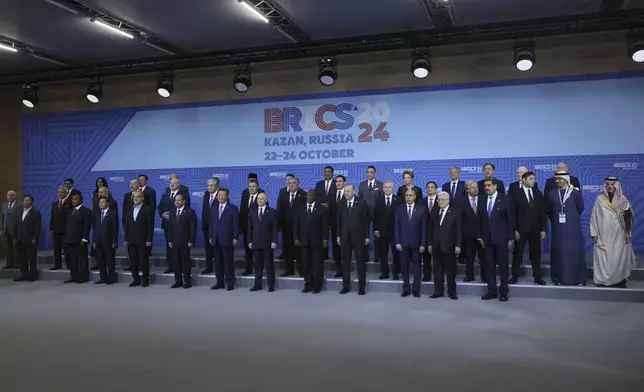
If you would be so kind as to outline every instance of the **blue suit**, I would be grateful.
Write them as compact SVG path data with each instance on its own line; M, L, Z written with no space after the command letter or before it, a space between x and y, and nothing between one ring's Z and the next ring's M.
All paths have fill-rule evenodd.
M465 181L459 180L458 179L456 186L455 192L456 193L452 194L451 189L452 180L442 185L441 190L450 194L450 200L455 200L459 198L464 197L468 194L467 193L465 185Z
M168 261L168 272L172 272L176 260L173 260L174 252L169 247L168 225L169 225L167 220L162 217L165 212L170 212L171 215L176 212L175 200L171 195L172 191L167 187L165 192L162 196L157 208L158 213L161 219L161 228L164 230L166 243L166 257ZM185 186L181 185L181 186L175 195L181 194L185 201L185 207L190 209L190 195Z
M278 232L279 225L276 210L264 205L263 216L259 219L259 206L255 206L251 210L248 217L248 243L252 244L252 248L255 265L255 278L254 287L262 287L263 270L265 265L267 273L267 283L269 288L274 288L275 281L274 253L271 244L273 243L277 244Z
M397 245L402 245L401 259L401 265L403 280L403 292L410 292L410 287L409 278L410 260L414 278L412 290L415 294L420 292L421 277L420 254L419 248L427 245L428 212L426 207L421 203L415 203L410 218L408 214L408 203L403 203L396 207L394 222L394 243Z
M209 221L209 235L210 241L214 249L214 263L217 282L215 288L223 288L225 280L226 287L230 289L234 288L235 282L234 249L233 240L237 240L239 231L238 210L236 206L228 202L225 206L221 215L219 214L220 204L213 204Z

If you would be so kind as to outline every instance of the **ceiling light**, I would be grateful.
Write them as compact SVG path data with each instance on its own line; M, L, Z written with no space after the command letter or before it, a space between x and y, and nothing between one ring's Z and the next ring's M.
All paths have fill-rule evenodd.
M630 57L631 57L634 62L640 63L644 62L644 39L639 39L641 40L634 40L631 44L629 50Z
M160 78L158 82L158 87L157 91L160 96L164 98L168 98L172 94L174 90L173 81L173 77L174 76L171 75Z
M28 108L34 108L36 105L38 101L38 87L33 85L28 85L24 87L24 90L22 104Z
M96 19L90 19L90 21L101 27L108 30L119 34L128 38L133 39L134 37L135 36L119 28L115 27L100 20Z
M321 59L318 77L319 81L325 86L329 86L333 85L338 77L337 74L337 63L335 59L331 57L325 57Z
M535 53L533 46L529 45L519 46L515 47L514 58L514 64L518 70L524 72L529 71L533 67L536 62L536 58Z
M0 49L9 51L13 52L17 52L18 51L15 47L1 43L0 44Z
M87 94L86 96L89 102L96 104L99 102L102 97L102 82L99 80L98 82L94 82L89 84L87 90Z
M239 0L237 1L241 4L248 10L256 16L266 23L269 23L269 19L261 12L255 7L244 0Z
M411 70L414 76L419 79L423 79L427 77L431 71L431 65L428 58L425 55L415 54L412 59Z
M250 87L252 83L250 70L237 70L234 75L234 86L235 90L241 93L247 92Z

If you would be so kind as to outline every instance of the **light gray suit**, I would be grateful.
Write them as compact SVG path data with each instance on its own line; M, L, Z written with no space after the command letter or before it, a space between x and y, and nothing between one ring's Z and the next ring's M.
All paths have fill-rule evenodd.
M15 237L15 232L16 226L12 224L15 217L19 215L22 207L22 202L17 199L9 210L9 202L3 203L0 215L0 229L3 233L7 246L6 268L14 267L14 251L13 240Z
M384 195L383 188L383 183L376 179L374 179L372 189L369 189L369 182L367 179L359 184L358 197L366 201L368 207L369 215L371 222L373 219L373 214L376 203L377 197ZM364 261L368 261L369 255L369 245L366 246L366 251L364 252L366 260ZM375 252L375 261L378 262L378 252Z

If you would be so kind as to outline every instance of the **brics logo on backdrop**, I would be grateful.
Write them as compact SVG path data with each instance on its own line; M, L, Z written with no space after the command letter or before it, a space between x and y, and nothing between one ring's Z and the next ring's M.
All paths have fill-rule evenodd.
M269 175L269 177L272 177L285 178L287 174L286 172L270 172Z
M109 181L113 183L123 183L125 180L123 176L111 176L113 177L109 177Z
M481 173L483 171L482 168L483 167L475 166L466 166L461 168L461 172L477 173Z
M615 163L613 164L613 168L617 168L625 170L637 170L638 168L638 163L636 162L624 162L620 163Z
M535 170L548 171L552 171L552 172L556 171L556 165L554 164L538 164L540 165L535 165L534 168Z
M227 173L216 173L212 175L213 178L217 178L221 180L228 180L229 178L229 174Z

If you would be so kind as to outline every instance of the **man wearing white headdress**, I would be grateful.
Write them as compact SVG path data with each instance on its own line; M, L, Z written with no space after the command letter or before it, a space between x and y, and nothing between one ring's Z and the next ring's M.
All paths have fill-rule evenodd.
M595 244L593 253L594 281L597 286L609 286L626 288L626 282L631 273L632 268L635 267L635 256L631 241L634 219L632 208L628 200L624 195L621 185L618 179L614 177L609 177L605 179L604 193L597 197L592 212L590 224L590 234Z

